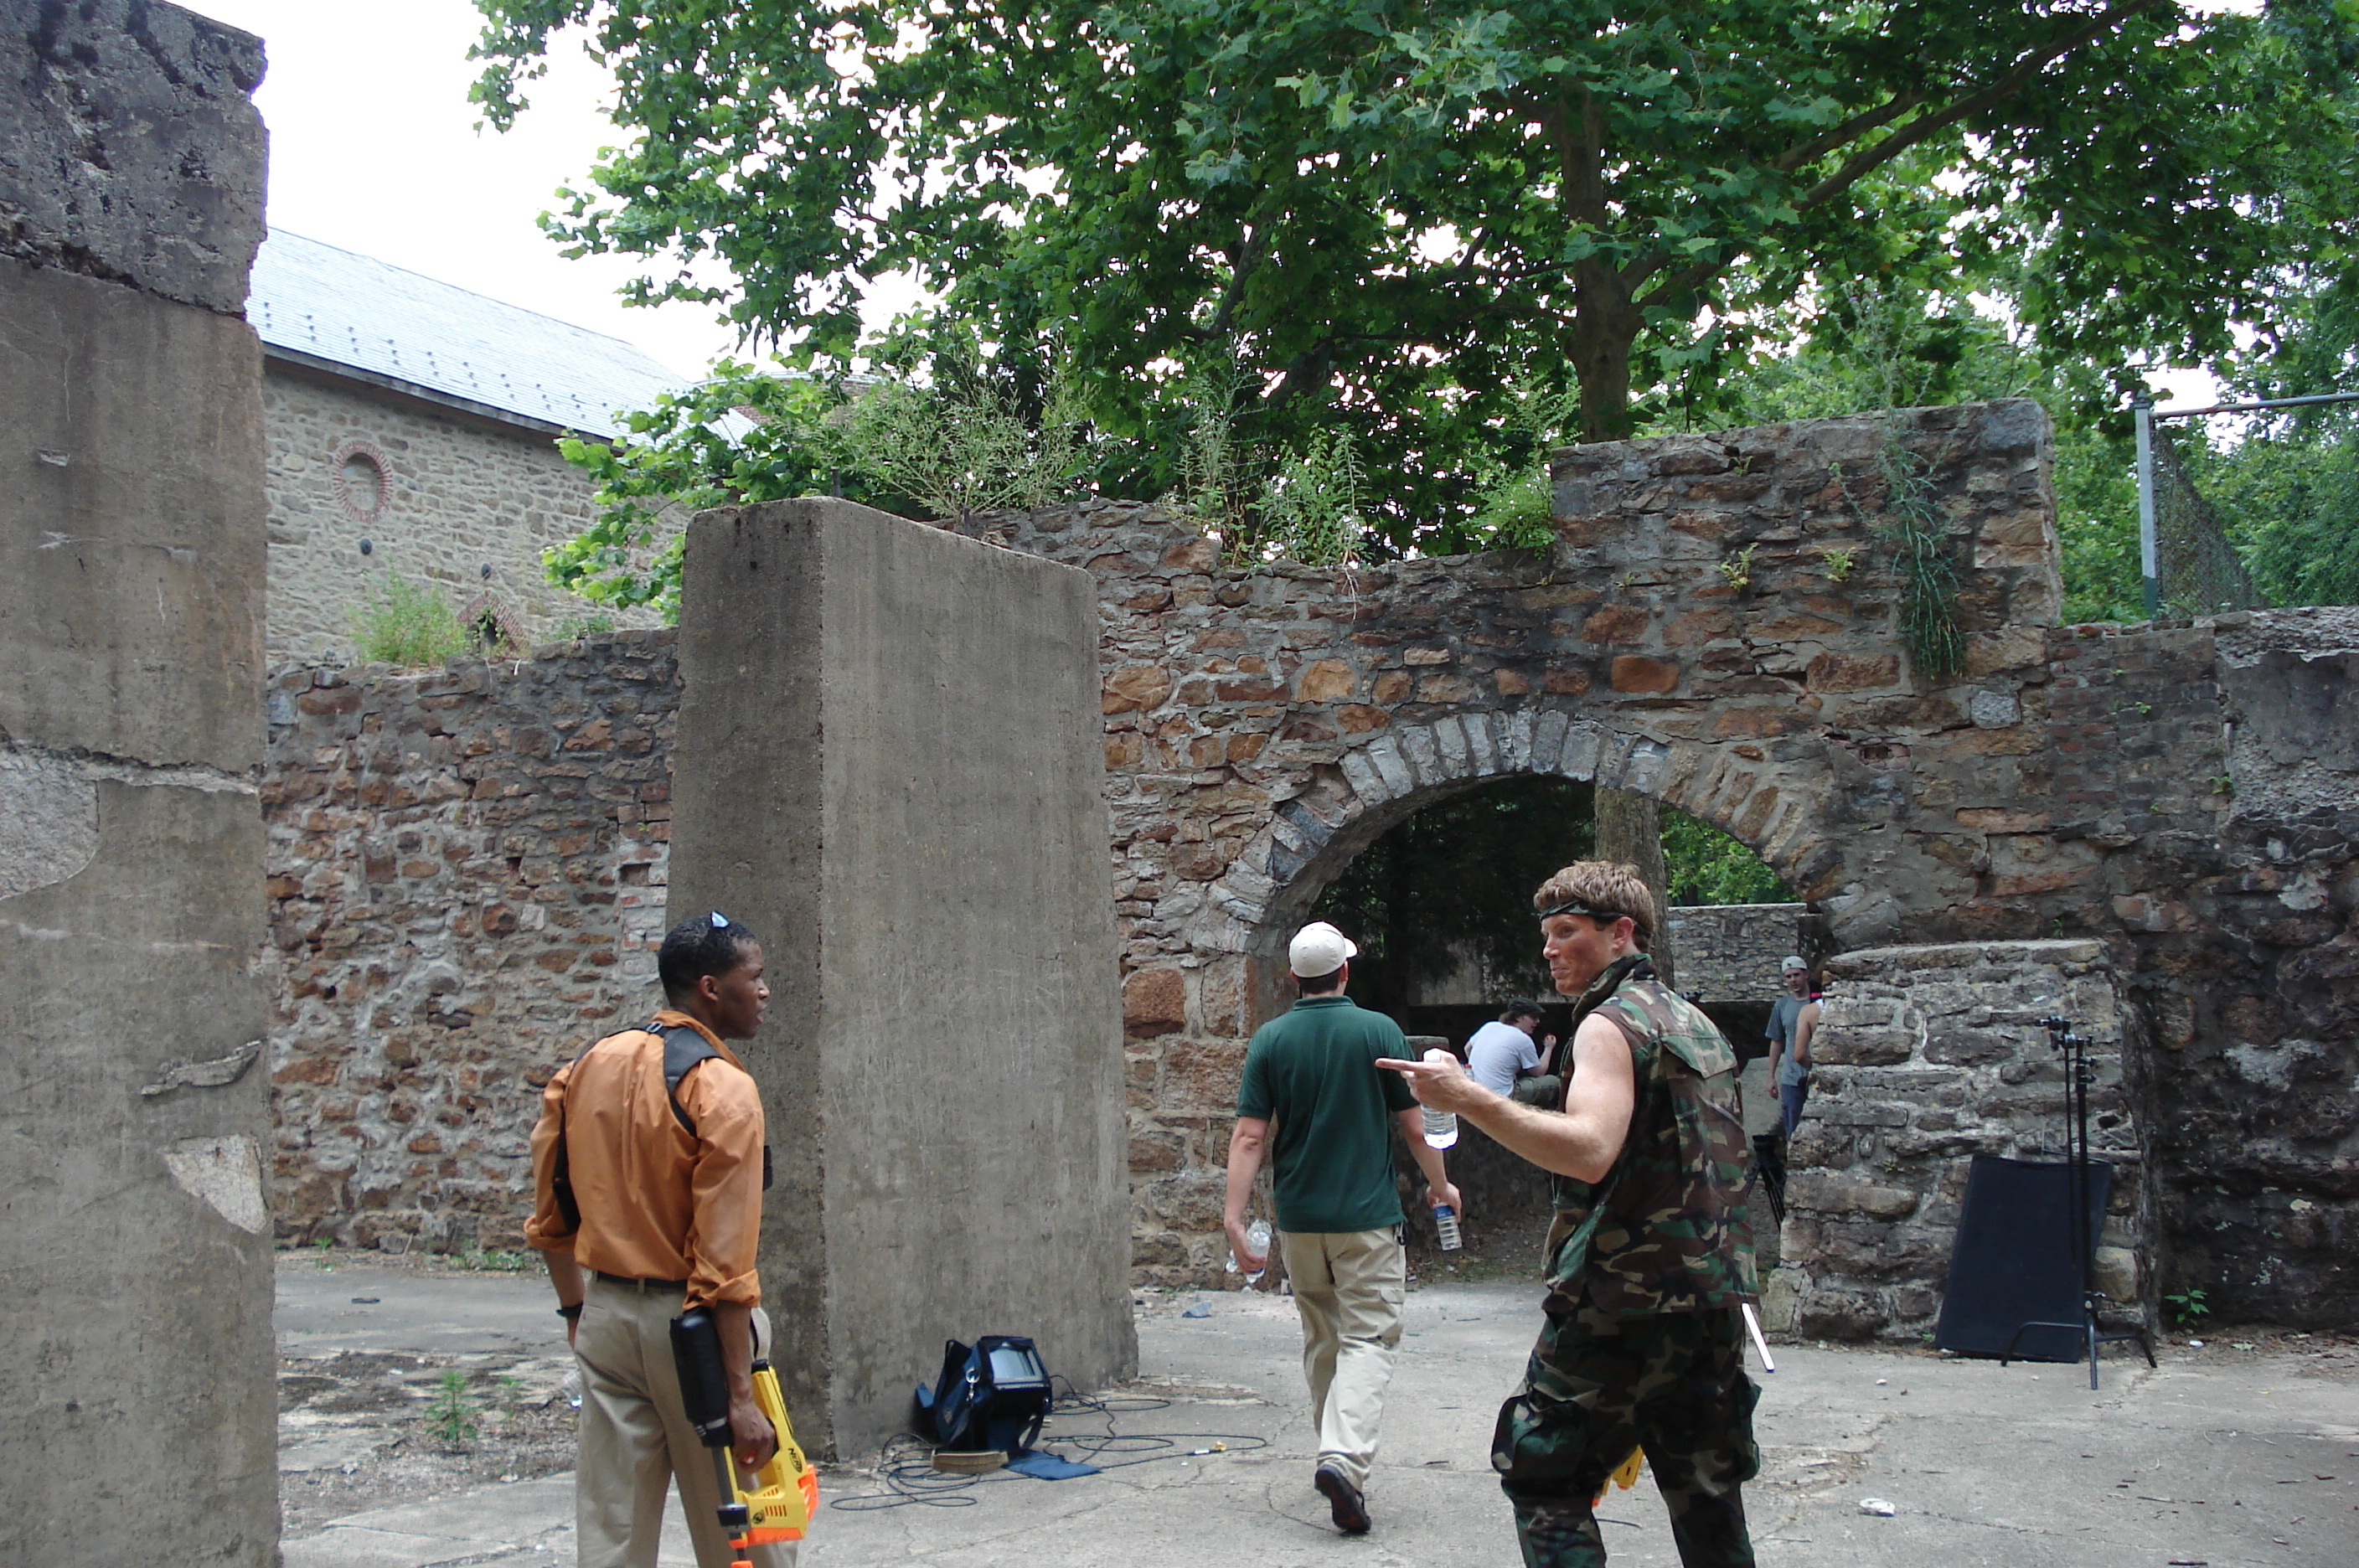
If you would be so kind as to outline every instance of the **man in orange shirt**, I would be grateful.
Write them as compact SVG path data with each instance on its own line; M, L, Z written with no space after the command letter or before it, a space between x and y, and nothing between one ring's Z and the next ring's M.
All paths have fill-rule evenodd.
M765 1165L764 1118L756 1085L723 1040L751 1039L762 1022L768 995L758 942L717 911L678 923L662 942L658 964L668 1004L647 1026L604 1037L549 1081L532 1140L537 1204L526 1236L543 1253L583 1378L577 1482L577 1536L582 1568L655 1568L666 1491L676 1479L700 1568L726 1568L734 1555L717 1520L716 1475L684 1411L670 1345L669 1322L691 1307L708 1307L721 1330L734 1459L750 1472L774 1453L777 1436L756 1405L750 1375L756 1340L769 1341L756 1266ZM792 1543L753 1547L754 1568L787 1568L796 1557Z

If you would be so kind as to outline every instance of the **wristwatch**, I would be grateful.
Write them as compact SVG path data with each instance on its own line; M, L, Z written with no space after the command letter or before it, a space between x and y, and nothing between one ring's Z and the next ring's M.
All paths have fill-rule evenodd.
M583 1310L583 1303L577 1302L571 1305L561 1305L556 1309L556 1312L560 1318L570 1322L579 1319Z

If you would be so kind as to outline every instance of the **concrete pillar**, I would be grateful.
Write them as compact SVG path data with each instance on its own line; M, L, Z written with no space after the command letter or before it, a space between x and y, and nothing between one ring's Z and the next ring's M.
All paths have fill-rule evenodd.
M908 1422L913 1386L939 1373L944 1339L1006 1332L1033 1335L1051 1369L1089 1388L1134 1369L1121 1027L1102 778L1096 587L1089 574L840 501L811 499L705 513L691 525L679 648L683 691L675 744L669 918L721 909L761 937L774 994L768 1022L745 1056L763 1090L777 1179L765 1206L761 1269L791 1414L806 1444L846 1455L870 1451Z
M262 74L259 41L159 3L0 1L0 1561L269 1565L277 1542L272 1280L261 1161L268 1133L267 996L255 966L266 927L257 773L265 547L259 345L239 314L260 228L264 137L247 94Z

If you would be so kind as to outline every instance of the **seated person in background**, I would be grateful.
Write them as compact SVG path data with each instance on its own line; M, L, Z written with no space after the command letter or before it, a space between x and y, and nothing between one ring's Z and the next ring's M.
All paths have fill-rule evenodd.
M1520 999L1509 1003L1495 1021L1484 1023L1469 1040L1465 1055L1470 1072L1484 1087L1503 1096L1512 1094L1517 1080L1541 1072L1542 1053L1555 1043L1553 1035L1541 1041L1535 1040L1544 1015L1538 1004Z

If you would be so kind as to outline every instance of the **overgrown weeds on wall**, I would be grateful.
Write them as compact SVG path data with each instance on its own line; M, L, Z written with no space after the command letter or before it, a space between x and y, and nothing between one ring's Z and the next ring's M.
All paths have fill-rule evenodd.
M1895 542L1902 591L1899 632L1920 675L1940 678L1958 673L1964 666L1964 642L1956 619L1957 574L1948 537L1948 522L1917 459L1902 442L1897 426L1887 419L1876 463L1886 487L1885 534Z
M1512 410L1506 421L1510 431L1530 442L1531 459L1522 469L1502 469L1483 491L1471 520L1472 548L1546 548L1555 541L1553 489L1547 468L1547 455L1554 447L1573 437L1579 420L1579 397L1576 389L1552 390L1535 381L1520 380L1514 385Z
M387 572L366 590L361 604L352 611L348 624L359 659L412 669L433 667L469 650L471 636L441 591Z
M1347 566L1355 560L1364 528L1366 476L1347 431L1333 430L1313 433L1301 453L1288 452L1261 489L1258 504L1262 542L1280 555L1310 567Z
M1079 416L1060 377L1052 388L1036 430L1005 392L978 375L968 374L921 386L907 381L882 383L853 402L842 422L847 463L883 488L913 498L939 518L962 520L979 512L1044 506L1070 485L1078 444Z

